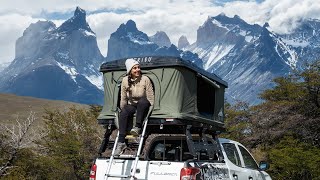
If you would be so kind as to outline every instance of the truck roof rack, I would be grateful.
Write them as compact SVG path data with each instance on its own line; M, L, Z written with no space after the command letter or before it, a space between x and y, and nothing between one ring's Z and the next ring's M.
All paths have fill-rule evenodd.
M207 124L200 122L187 120L179 119L175 119L169 118L171 119L155 118L149 118L149 122L147 128L147 132L150 134L184 134L186 126L188 125L192 125L191 133L193 134L197 134L202 131L203 128L206 128L206 133L214 133L218 134L225 131L225 129L222 125L220 126L216 126L211 124ZM115 121L111 120L98 120L98 124L105 126L105 128L113 129L116 128L115 125Z

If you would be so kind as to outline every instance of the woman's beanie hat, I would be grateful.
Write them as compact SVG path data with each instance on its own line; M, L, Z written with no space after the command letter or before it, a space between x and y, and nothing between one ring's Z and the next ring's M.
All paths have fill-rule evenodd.
M130 59L127 59L125 63L127 72L128 75L134 65L136 65L140 63L132 58L128 58Z

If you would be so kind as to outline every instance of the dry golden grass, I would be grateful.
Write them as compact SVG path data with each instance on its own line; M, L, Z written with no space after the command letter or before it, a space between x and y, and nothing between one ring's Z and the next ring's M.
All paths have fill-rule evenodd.
M16 119L22 120L28 118L28 117L32 111L35 115L36 119L35 124L42 125L42 117L45 113L45 109L52 110L58 110L62 111L67 110L71 107L82 108L89 108L89 106L87 105L57 100L50 100L31 97L23 96L19 96L11 94L6 94L0 93L0 122L2 125L7 124L11 124L16 123Z

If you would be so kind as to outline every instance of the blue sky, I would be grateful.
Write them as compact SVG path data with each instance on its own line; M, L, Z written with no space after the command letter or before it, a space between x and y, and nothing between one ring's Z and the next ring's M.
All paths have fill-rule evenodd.
M256 0L170 0L46 0L42 1L36 0L2 0L0 3L0 63L13 61L15 52L15 41L22 36L23 32L31 23L35 23L39 20L51 20L58 26L64 21L73 16L74 9L78 6L87 11L87 20L92 30L96 33L99 47L102 54L106 57L107 49L107 41L112 33L123 23L130 19L134 20L140 30L146 33L150 36L160 30L167 33L172 43L176 44L181 35L185 35L191 43L195 42L197 30L209 16L215 16L223 12L228 16L232 17L238 15L247 22L251 24L255 23L262 25L268 21L273 31L280 33L288 32L297 26L298 21L305 18L311 18L320 19L320 0Z

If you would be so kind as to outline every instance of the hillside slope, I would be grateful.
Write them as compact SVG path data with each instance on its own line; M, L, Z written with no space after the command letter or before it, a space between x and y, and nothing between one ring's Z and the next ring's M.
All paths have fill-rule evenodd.
M45 109L52 110L57 109L62 111L67 110L71 107L82 108L89 108L89 105L79 104L65 101L55 100L50 100L30 97L24 96L19 96L11 94L6 94L0 93L0 122L2 125L16 123L16 119L24 120L29 116L31 112L35 113L36 120L35 123L38 124L42 122L42 117L45 113Z

